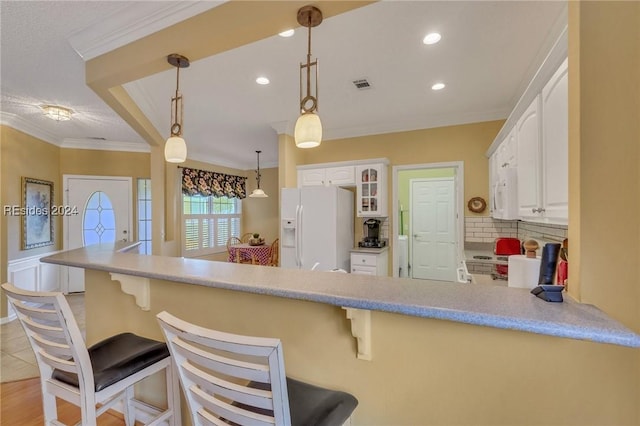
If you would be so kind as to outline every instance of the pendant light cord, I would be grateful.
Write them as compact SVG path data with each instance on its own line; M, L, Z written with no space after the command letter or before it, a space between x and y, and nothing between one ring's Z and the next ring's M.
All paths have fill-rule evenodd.
M311 14L309 14L308 21L308 45L307 64L306 68L307 80L307 97L311 96L310 84L311 64L311 26L312 28L311 21Z

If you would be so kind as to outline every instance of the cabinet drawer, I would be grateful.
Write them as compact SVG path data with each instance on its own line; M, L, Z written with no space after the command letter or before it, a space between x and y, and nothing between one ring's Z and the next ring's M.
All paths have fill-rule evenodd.
M351 254L351 264L352 268L355 266L367 266L376 267L377 261L376 255L364 254Z
M356 274L373 275L373 276L377 275L377 271L375 267L369 266L356 265L352 265L351 272L352 274Z

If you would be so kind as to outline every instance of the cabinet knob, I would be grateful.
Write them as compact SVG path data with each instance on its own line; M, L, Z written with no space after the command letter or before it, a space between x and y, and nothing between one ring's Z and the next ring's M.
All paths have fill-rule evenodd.
M361 263L365 263L365 259L360 260L363 262Z

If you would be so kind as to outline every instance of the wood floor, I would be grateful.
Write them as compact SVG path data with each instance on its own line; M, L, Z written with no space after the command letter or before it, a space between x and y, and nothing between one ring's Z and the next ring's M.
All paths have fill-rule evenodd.
M0 416L0 424L10 426L41 426L44 424L40 383L39 378L35 378L0 384L0 403L1 407ZM77 407L64 401L58 400L58 412L59 420L65 424L70 425L74 425L80 421L80 412ZM121 426L125 424L123 418L109 412L107 412L98 418L98 426Z

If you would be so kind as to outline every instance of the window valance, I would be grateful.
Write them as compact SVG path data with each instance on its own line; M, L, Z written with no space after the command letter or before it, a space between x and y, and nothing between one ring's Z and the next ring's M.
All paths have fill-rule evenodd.
M186 195L215 196L220 197L225 196L231 198L238 198L242 199L246 198L246 177L237 176L214 172L188 168L182 168L182 193Z

